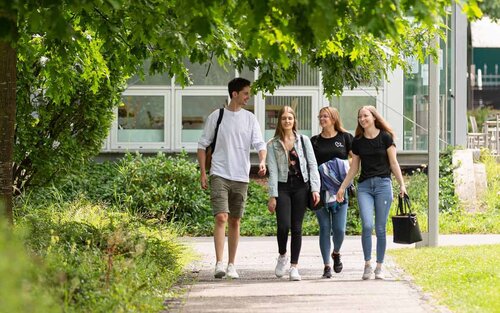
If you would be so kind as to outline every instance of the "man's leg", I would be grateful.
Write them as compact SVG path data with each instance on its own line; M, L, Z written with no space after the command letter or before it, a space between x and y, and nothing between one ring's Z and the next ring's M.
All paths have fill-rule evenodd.
M216 262L223 261L225 239L225 232L226 224L228 220L228 213L219 213L215 216L214 235L214 241L216 256ZM229 234L229 240L231 237ZM231 245L228 246L231 247Z
M229 217L228 230L228 247L229 259L228 263L234 264L237 248L239 242L240 226L240 222L241 218L237 217Z

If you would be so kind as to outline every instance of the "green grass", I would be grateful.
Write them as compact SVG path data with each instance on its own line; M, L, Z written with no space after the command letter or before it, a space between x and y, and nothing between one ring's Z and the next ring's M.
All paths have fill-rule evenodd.
M388 252L403 269L414 278L415 283L423 288L425 292L430 292L438 302L455 312L500 312L500 299L499 295L500 285L500 273L498 269L498 262L500 258L500 244L475 246L410 249L392 250Z

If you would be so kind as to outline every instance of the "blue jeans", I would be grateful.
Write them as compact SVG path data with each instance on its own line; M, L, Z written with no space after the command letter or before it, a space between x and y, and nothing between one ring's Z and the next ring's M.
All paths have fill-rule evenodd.
M375 214L375 232L377 240L376 252L377 254L377 263L383 263L386 249L386 226L390 208L393 200L393 196L392 183L390 178L377 177L373 177L365 180L358 184L358 202L362 224L362 244L365 262L371 260L372 242L372 232L374 227L373 220L374 212Z
M331 244L330 236L332 236L332 240L334 245L334 250L337 254L339 252L345 237L348 201L344 201L346 203L332 207L326 208L324 207L315 211L320 230L319 239L320 248L324 264L330 264Z

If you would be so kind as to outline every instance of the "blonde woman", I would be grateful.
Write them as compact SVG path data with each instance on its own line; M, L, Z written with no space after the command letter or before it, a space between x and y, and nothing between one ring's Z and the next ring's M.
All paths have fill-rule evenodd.
M352 146L353 155L350 169L336 196L341 201L344 197L345 189L361 167L361 172L358 182L357 198L362 222L362 242L365 264L362 280L370 279L373 273L375 274L375 279L385 279L382 269L386 248L386 226L393 195L391 177L392 172L400 185L400 195L407 194L401 171L396 155L396 149L394 141L395 137L393 130L373 106L364 106L358 110L358 122ZM372 233L374 226L377 240L376 247L376 267L374 271L371 265L372 239ZM375 215L375 224L372 222Z
M319 193L320 185L318 169L309 137L298 134L296 115L292 108L285 105L279 112L277 126L274 137L267 144L268 153L266 158L268 166L269 176L268 182L269 186L269 193L268 210L272 213L276 213L277 225L277 236L279 255L275 271L277 278L285 275L286 267L288 262L287 251L288 235L291 231L289 280L298 281L302 279L297 268L302 242L302 224L309 196L309 183L315 204L319 202Z

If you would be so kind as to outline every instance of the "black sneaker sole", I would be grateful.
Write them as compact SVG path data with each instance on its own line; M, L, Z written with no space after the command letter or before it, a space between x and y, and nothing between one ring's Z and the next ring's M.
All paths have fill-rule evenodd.
M324 272L322 276L322 278L326 278L328 279L332 277L331 269L331 267L329 271L324 270Z
M219 272L215 274L214 273L214 277L219 279L223 278L226 274L225 272Z
M335 273L340 273L342 271L343 267L342 261L337 264L335 264L335 260L334 255L336 255L332 252L331 256L333 261L334 261L333 269Z

